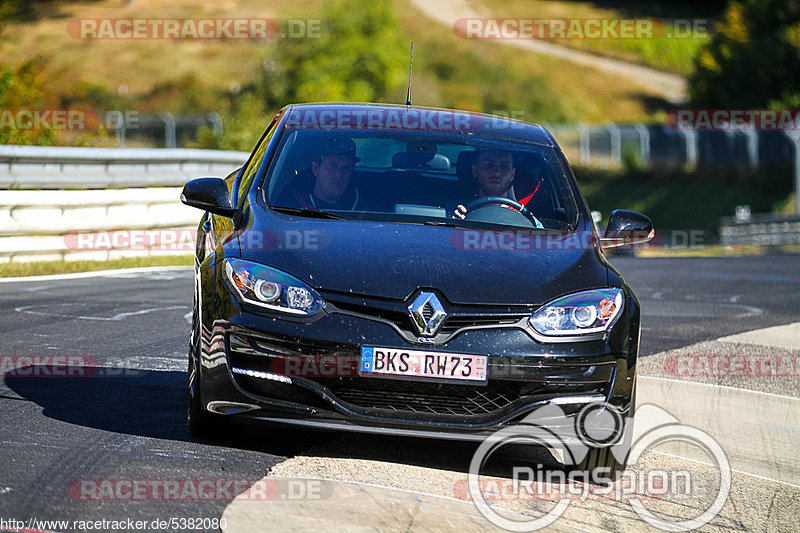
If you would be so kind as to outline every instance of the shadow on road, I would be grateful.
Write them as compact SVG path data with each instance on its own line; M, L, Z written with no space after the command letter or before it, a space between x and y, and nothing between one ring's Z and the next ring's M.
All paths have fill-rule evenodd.
M167 440L192 442L197 441L186 430L186 373L178 371L143 371L106 367L87 368L83 376L55 376L51 367L28 366L14 370L14 374L4 376L6 386L25 399L42 407L44 416L68 423L110 432ZM203 443L267 453L279 456L293 456L312 446L318 445L336 436L328 433L281 429L279 434L274 428L238 425L232 425L230 430L217 441Z
M5 384L16 393L42 407L44 416L68 423L105 431L151 438L177 441L194 442L185 425L185 373L177 371L133 371L107 367L87 368L86 375L68 377L53 375L50 367L27 366L5 377ZM378 435L311 431L282 426L232 425L228 433L213 441L204 443L289 457L300 455L335 458L350 458L411 465L467 473L477 443ZM541 464L546 469L558 469L559 464L545 448L519 447L506 448L483 469L481 473L501 477L510 477L512 464L520 464L520 459L530 464Z

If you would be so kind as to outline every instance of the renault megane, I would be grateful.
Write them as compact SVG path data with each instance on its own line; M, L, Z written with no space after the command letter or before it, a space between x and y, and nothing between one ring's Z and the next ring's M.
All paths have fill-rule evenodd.
M477 441L544 405L555 404L575 419L588 406L627 414L632 411L640 328L639 304L633 292L604 256L604 248L649 240L653 226L645 216L621 209L612 213L605 235L599 236L564 154L550 133L540 126L476 113L406 106L363 104L305 104L285 107L274 116L246 164L226 178L199 178L186 183L181 201L205 211L199 226L195 266L195 288L188 370L188 427L195 436L214 436L229 422L258 422L314 428ZM590 466L622 467L600 440L585 459Z

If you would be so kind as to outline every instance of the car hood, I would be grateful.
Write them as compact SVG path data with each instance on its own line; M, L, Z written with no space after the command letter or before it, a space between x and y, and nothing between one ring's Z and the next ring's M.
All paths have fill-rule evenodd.
M451 303L497 305L542 304L558 296L579 290L607 286L607 269L599 253L590 246L581 246L576 236L584 231L572 235L572 241L535 245L533 240L525 241L525 235L456 228L380 222L315 219L281 215L258 209L253 212L250 227L239 236L242 258L274 267L297 277L316 289L400 300L404 300L420 288L436 289Z

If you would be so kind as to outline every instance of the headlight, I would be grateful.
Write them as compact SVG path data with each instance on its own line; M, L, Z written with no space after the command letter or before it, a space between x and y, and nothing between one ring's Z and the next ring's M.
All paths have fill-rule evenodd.
M312 315L321 309L324 303L321 297L312 289L301 281L286 273L270 267L249 261L237 259L224 259L225 279L238 295L240 300L258 306L278 311L301 315Z
M613 288L607 288L584 291L559 298L545 305L534 313L529 320L532 327L540 334L550 336L568 336L604 332L608 330L621 311L623 304L623 293L621 289Z

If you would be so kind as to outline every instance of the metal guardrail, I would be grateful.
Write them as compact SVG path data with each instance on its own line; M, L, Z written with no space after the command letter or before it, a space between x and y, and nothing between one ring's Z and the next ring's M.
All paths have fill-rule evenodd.
M74 189L78 188L99 189L134 187L179 186L190 178L206 175L225 176L245 162L249 154L245 152L185 149L86 148L23 146L0 146L0 189Z
M579 124L545 125L554 135L569 158L584 165L615 167L621 167L626 157L647 169L682 168L687 170L729 172L743 170L773 174L779 172L780 178L793 179L795 191L796 212L800 214L800 131L792 129L780 130L727 129L715 130L697 130L672 128L665 125L623 124L608 123L603 125L589 126Z
M749 216L745 221L734 217L723 217L720 222L720 242L724 245L761 245L774 246L800 244L800 215L795 215L782 217L768 214L757 214Z
M193 243L191 232L200 217L200 212L179 203L180 187L189 179L200 176L225 176L245 162L249 154L245 152L183 149L72 148L68 147L0 146L0 260L105 259L123 256L189 252ZM174 246L180 236L182 246Z
M77 232L180 230L193 227L200 213L179 203L179 187L193 177L208 175L225 176L245 162L249 154L245 152L185 149L86 148L21 146L0 146L0 260L10 260L93 257L102 258L126 254L128 250L97 250L75 249L70 238ZM775 245L800 243L800 216L778 217L767 215L752 215L749 219L725 218L721 220L720 235L722 243L728 245L753 244ZM608 151L617 158L627 131L619 126ZM800 136L786 135L793 139L797 185L800 191ZM581 128L581 152L594 148L586 128ZM639 130L634 131L642 141L641 148L650 148L650 135ZM137 251L146 254L153 253L150 249ZM643 155L651 156L649 149Z

